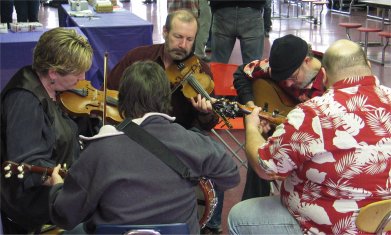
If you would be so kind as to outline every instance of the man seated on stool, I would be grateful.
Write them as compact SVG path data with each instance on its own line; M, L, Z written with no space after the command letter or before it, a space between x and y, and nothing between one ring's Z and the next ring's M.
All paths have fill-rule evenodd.
M305 101L313 97L321 95L325 91L324 80L324 75L321 69L321 63L318 57L315 58L310 44L298 37L290 34L277 39L273 43L270 53L270 58L268 59L254 61L248 64L241 65L234 74L234 85L238 94L239 102L251 108L256 107L253 91L253 82L258 79L271 79L297 103ZM249 166L247 173L245 188L243 193L242 200L262 196L268 196L270 193L270 183L267 181L258 177ZM255 92L272 92L268 91L258 90ZM265 104L257 104L262 106Z
M246 116L246 150L249 163L258 175L266 180L283 179L280 196L260 197L242 201L231 209L228 220L230 234L359 234L355 222L359 209L368 204L390 197L391 145L391 130L389 125L391 121L391 89L379 84L379 80L372 73L370 65L362 48L354 42L345 39L334 42L325 53L323 59L323 70L326 77L327 90L322 96L313 98L299 105L289 113L286 121L277 127L273 135L266 141L261 135L271 127L266 122L260 120L258 114L261 108L255 108L251 114Z
M61 228L72 229L81 222L85 223L84 230L89 233L93 233L97 224L158 224L185 223L189 226L191 234L200 234L200 229L197 216L197 201L193 183L181 176L155 155L120 131L111 126L106 125L102 127L100 134L92 138L87 148L83 151L79 160L70 170L64 182L58 173L59 166L54 169L51 179L53 187L50 193L50 209L52 221ZM171 109L171 92L169 82L163 69L156 63L149 61L135 63L126 69L122 78L118 96L119 111L125 122L132 121L159 140L180 160L188 167L192 178L205 177L212 180L217 189L224 190L234 187L239 183L240 177L236 164L223 146L215 141L210 137L194 131L188 130L174 122L175 118L168 115ZM81 225L67 233L84 233Z

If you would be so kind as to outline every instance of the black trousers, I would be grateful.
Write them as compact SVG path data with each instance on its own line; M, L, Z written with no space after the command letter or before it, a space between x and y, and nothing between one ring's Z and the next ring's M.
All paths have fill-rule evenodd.
M270 181L265 180L259 177L251 167L249 164L246 177L246 182L242 197L242 200L251 199L251 198L269 196L271 188L270 187Z

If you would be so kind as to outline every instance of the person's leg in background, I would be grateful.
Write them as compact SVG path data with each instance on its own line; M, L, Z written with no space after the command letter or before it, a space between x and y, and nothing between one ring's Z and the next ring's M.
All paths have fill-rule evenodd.
M211 61L216 62L224 63L228 63L236 41L236 36L237 14L237 7L227 7L225 8L221 8L217 10L213 13L212 26L212 37L211 42L212 56Z
M272 12L271 6L272 4L272 0L266 0L266 3L265 3L263 15L264 23L265 37L269 37L269 33L271 30L272 22L271 18Z
M230 234L302 234L300 226L294 217L289 212L285 206L281 202L279 196L273 196L271 197L263 197L250 199L240 202L231 208L228 217L228 228Z
M264 27L262 10L247 7L245 8L238 8L238 27L238 37L240 40L240 45L243 62L245 64L249 63L255 60L261 59L263 54L264 40Z
M40 0L30 0L26 3L28 4L27 10L28 14L28 21L31 22L39 22L38 15L39 12ZM17 1L19 0L15 0Z
M210 7L207 0L199 0L199 15L198 19L200 28L197 35L195 43L195 53L199 58L203 59L208 62L209 58L208 59L205 53L205 47L209 37L209 33L211 25L212 17L212 15Z
M15 0L14 3L15 10L17 15L17 22L28 22L28 0Z
M12 17L14 4L13 6L13 0L0 0L0 9L1 23L7 23L8 28L10 28L10 25L8 24L12 23Z

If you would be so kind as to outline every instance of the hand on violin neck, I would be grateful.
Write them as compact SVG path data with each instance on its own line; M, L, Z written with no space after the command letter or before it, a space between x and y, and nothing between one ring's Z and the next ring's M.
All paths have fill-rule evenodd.
M208 114L213 112L212 103L211 101L206 99L205 96L203 99L199 93L197 96L197 98L190 98L192 104L195 109L202 113Z

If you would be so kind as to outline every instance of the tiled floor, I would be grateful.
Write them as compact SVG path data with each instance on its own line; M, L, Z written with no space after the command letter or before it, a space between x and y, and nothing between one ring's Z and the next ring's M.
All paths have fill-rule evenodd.
M346 38L345 30L337 25L341 22L361 22L364 26L381 27L380 21L371 19L367 19L365 11L353 11L351 15L338 14L325 9L322 14L322 25L315 25L305 20L294 18L290 18L282 17L273 19L272 31L269 38L265 38L265 45L263 57L267 58L270 50L270 46L275 38L288 34L294 34L301 37L307 41L312 43L314 50L323 51L327 48L330 43L342 38ZM163 42L162 33L162 28L165 22L165 18L167 14L166 4L166 0L159 0L154 4L143 4L141 0L130 0L130 2L122 3L118 3L122 6L140 17L153 23L154 25L153 39L154 43L159 43ZM242 166L240 168L242 179L241 184L237 187L226 192L223 214L223 232L227 234L226 224L227 213L232 206L240 200L245 181L246 168ZM391 48L387 48L386 61L387 65L383 66L376 63L372 63L374 74L378 76L382 83L391 87ZM46 28L58 27L57 9L42 6L40 10L40 21L44 24ZM242 63L239 46L239 43L237 43L230 59L230 63L238 64ZM368 56L380 58L381 47L370 47L368 50ZM233 132L240 141L244 141L244 134L242 130L233 130ZM287 15L287 4L281 4L281 15ZM356 30L352 30L352 38L358 40L359 36ZM376 34L371 34L370 41L380 40ZM278 6L275 6L273 15L277 18L278 14ZM296 10L296 6L291 6L290 16L294 15L292 9ZM244 159L244 153L240 150L239 155ZM386 30L390 31L391 26L386 24ZM220 133L225 137L227 137L222 130ZM234 144L231 140L229 143Z

